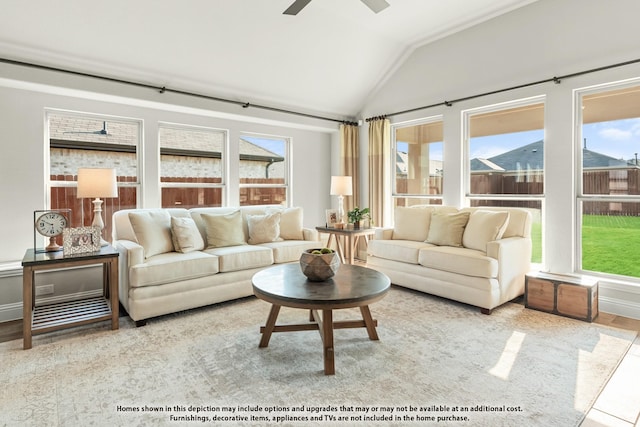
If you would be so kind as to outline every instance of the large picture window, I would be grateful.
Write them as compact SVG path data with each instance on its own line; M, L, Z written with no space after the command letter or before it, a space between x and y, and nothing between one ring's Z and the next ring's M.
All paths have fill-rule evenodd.
M466 171L467 198L471 206L485 206L516 207L529 209L532 214L532 263L542 263L542 215L544 188L544 103L542 98L535 98L465 112L465 125L467 166Z
M239 159L240 201L241 206L249 205L288 204L289 173L289 146L290 142L288 138L249 134L242 134L239 141Z
M419 204L442 204L443 176L443 122L440 118L416 123L394 126L393 135L393 162L392 167L394 179L393 194L394 206L409 206Z
M628 249L640 246L640 167L638 157L640 147L640 83L629 85L581 91L578 96L581 136L576 142L580 168L580 186L578 194L578 233L580 269L601 274L626 276L640 278L640 268L635 251Z
M162 190L162 207L177 207L188 208L208 206L222 206L224 195L224 163L226 140L226 132L222 130L167 124L160 124L159 129L160 161L160 178Z
M103 199L102 214L105 225L102 236L109 242L111 238L111 216L117 210L137 207L140 187L138 154L141 131L141 123L136 120L97 116L88 114L56 111L47 111L49 142L49 206L53 209L71 209L70 227L90 226L93 219L93 206L90 199L77 199L77 174L79 168L115 168L118 185L118 197Z

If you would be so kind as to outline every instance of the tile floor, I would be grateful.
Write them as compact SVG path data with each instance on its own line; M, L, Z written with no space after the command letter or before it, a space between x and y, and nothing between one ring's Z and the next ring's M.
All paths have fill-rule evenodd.
M636 337L635 341L599 396L580 427L640 427L640 337ZM633 330L640 331L640 320L631 319L606 313L600 313L595 323Z

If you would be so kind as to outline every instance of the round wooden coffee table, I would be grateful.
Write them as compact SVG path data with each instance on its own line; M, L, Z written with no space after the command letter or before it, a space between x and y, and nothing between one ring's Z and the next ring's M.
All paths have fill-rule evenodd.
M333 330L338 329L365 327L371 340L379 340L376 330L377 321L372 318L369 308L370 304L383 298L390 288L390 279L382 273L365 267L344 264L340 266L335 276L323 282L309 282L298 264L285 264L271 267L256 273L252 279L254 294L259 298L272 304L266 325L260 328L262 335L259 347L267 347L273 332L283 332L319 330L324 350L324 372L328 375L335 374ZM309 323L299 324L275 325L281 306L305 309L310 310ZM333 310L359 307L363 320L341 321L333 321Z

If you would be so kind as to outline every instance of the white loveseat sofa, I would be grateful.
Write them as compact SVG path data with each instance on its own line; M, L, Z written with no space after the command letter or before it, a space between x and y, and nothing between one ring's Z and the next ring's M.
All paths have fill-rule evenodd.
M161 209L134 209L117 211L113 216L113 246L119 251L119 297L122 305L139 327L148 318L252 295L251 277L258 271L273 264L297 262L302 251L319 246L317 230L303 227L302 207L282 208L278 206L248 206L239 208L226 207L183 209L179 208Z
M410 288L479 307L483 313L490 314L492 309L523 294L525 275L530 270L531 246L531 214L528 210L516 208L469 208L459 209L452 207L428 205L419 205L411 207L399 207L395 209L394 228L378 229L368 246L367 266L387 274L393 284Z

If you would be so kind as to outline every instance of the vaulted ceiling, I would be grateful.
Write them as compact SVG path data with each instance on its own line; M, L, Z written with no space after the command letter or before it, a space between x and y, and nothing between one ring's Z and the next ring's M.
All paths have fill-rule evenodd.
M310 113L320 113L338 118L354 118L370 96L417 47L528 4L536 0L389 0L390 6L376 15L359 0L312 0L296 17L282 13L294 0L114 0L104 1L82 0L35 0L27 1L11 0L3 2L0 14L0 58L29 62L216 96L243 102L258 103Z

